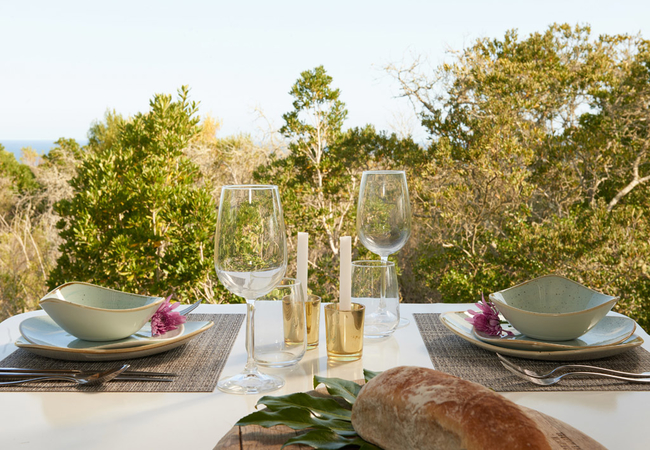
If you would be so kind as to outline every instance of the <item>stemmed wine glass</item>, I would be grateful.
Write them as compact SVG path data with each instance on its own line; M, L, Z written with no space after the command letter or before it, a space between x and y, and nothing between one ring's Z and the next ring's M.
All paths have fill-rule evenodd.
M368 250L380 256L382 261L388 261L388 256L400 250L406 244L411 232L411 211L405 171L381 170L379 171L364 171L362 175L357 212L357 232L361 242ZM401 326L407 325L409 320L401 318Z
M247 362L243 372L220 380L217 386L221 391L239 394L254 394L272 391L284 386L283 378L259 372L254 359L253 321L255 310L255 300L273 290L285 275L287 264L286 235L282 208L277 186L267 185L232 185L222 187L215 238L215 267L218 278L230 292L245 299L247 303L246 334Z

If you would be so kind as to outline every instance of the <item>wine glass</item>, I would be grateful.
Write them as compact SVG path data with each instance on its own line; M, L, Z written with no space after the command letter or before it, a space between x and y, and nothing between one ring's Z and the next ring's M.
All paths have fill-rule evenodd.
M411 232L411 212L406 175L404 171L381 170L379 171L364 171L362 175L357 212L357 232L361 242L368 250L380 256L381 260L387 262L388 256L400 250L406 244ZM406 319L401 317L399 326L405 326L410 322Z
M245 299L247 304L246 333L247 362L243 371L236 375L220 379L217 386L223 392L241 394L257 394L278 389L284 385L284 380L276 376L262 373L257 368L254 357L253 325L256 299L272 291L285 275L287 263L286 235L282 208L277 186L265 185L232 185L222 187L215 238L215 267L218 278L230 292Z

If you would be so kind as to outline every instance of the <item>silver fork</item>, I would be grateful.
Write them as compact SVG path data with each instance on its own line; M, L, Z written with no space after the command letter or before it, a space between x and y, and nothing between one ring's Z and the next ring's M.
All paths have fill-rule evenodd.
M186 308L180 311L179 314L184 316L188 314L195 309L202 303L202 299L199 299L198 301Z
M501 360L502 365L509 371L520 378L540 386L550 386L559 383L563 378L571 376L576 376L597 377L608 378L639 383L650 383L650 378L638 378L626 377L596 372L568 372L554 377L538 378L530 376L521 371L517 370L516 366L511 365L506 361Z
M111 380L115 378L130 367L128 363L123 366L92 374L77 374L39 377L35 378L30 378L12 381L0 382L0 385L13 385L31 382L52 380L71 381L79 385L97 385Z
M620 371L594 366L574 364L561 365L546 373L539 373L522 367L516 364L511 360L502 355L497 353L497 356L502 363L506 363L517 370L531 377L538 378L547 378L552 376L558 372L567 371L578 372L601 373L626 377L633 378L650 378L650 372L639 373L635 373Z

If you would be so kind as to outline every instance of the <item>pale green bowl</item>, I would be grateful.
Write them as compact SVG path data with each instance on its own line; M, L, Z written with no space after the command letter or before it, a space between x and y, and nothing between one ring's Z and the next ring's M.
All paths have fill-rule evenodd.
M555 275L546 275L489 295L490 299L499 311L512 326L522 333L533 338L550 341L564 341L578 338L595 326L612 308L620 298L599 293L565 277Z
M81 282L69 282L58 287L49 293L40 300L40 305L47 313L61 328L79 339L91 341L111 341L125 338L136 332L149 321L164 300L162 297L154 297L127 293Z

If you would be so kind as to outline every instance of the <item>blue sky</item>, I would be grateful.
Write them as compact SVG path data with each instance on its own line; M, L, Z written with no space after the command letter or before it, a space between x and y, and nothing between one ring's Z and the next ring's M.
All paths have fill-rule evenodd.
M254 111L259 107L274 127L282 126L282 114L291 110L289 90L301 72L323 64L339 89L350 113L346 126L360 126L370 122L380 129L391 130L400 119L412 115L408 102L398 97L398 85L382 70L387 64L410 60L414 54L427 57L434 64L444 61L446 48L459 49L480 37L502 37L507 29L517 28L521 36L546 29L550 23L590 24L594 34L640 33L650 40L650 1L464 1L450 2L411 0L390 1L374 0L314 2L303 1L142 1L0 0L0 142L4 139L55 139L62 137L84 140L93 121L101 120L108 108L127 115L146 110L153 93L174 93L182 84L190 85L192 98L200 102L200 112L222 120L221 136L242 132L256 133L267 127Z

